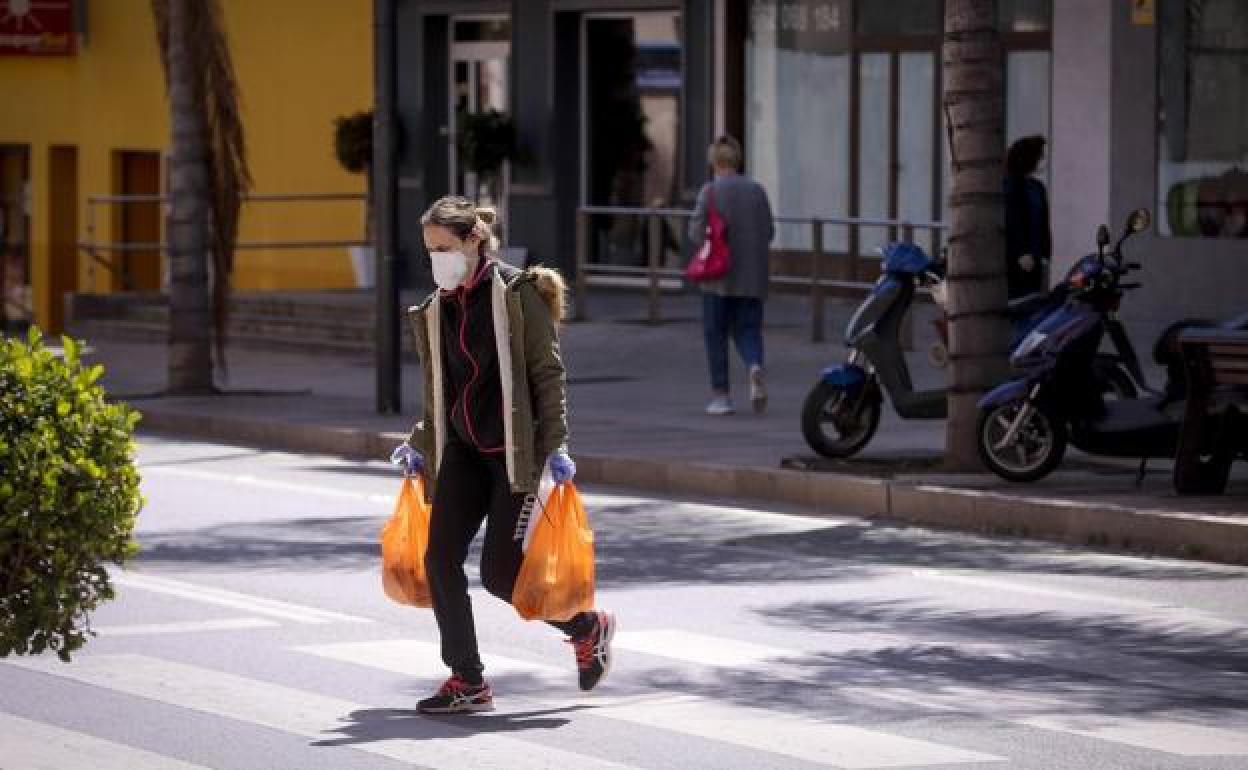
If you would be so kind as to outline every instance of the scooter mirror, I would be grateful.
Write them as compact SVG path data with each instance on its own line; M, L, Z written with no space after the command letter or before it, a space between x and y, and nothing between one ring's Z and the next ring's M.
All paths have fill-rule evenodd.
M1148 209L1144 208L1138 208L1129 215L1127 222L1127 228L1129 232L1136 233L1143 232L1149 228L1151 224L1151 215Z
M1097 233L1097 245L1103 249L1103 248L1111 243L1111 234L1107 225L1103 224L1099 226Z

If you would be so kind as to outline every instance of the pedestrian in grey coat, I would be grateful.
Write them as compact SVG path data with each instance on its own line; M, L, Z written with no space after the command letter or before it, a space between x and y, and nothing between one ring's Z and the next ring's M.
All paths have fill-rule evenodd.
M768 293L770 244L775 234L774 218L766 192L757 182L740 172L742 156L740 144L730 136L721 136L708 148L708 160L715 176L698 194L695 213L690 222L690 240L695 254L705 238L709 196L726 227L731 269L723 279L702 283L704 333L712 392L706 411L709 415L728 415L734 412L730 394L728 341L731 337L749 372L750 396L754 411L761 412L766 408L767 397L764 383L763 306Z

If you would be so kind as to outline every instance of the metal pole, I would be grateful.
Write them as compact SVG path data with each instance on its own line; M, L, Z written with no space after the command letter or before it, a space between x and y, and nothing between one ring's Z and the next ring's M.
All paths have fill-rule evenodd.
M574 319L580 321L588 320L587 309L587 282L589 225L589 214L578 208L576 220L576 267L574 297Z
M823 342L825 338L825 314L824 293L822 283L822 271L824 254L823 233L823 225L820 220L816 219L811 221L812 229L812 252L810 273L811 277L810 296L812 317L811 341L816 343Z
M857 223L852 223L849 228L848 261L846 275L846 279L850 281L855 281L858 277L858 265L860 258L860 229Z
M87 252L91 258L87 265L87 283L89 293L102 293L96 285L96 268L95 263L96 259L95 248L95 244L97 243L95 221L95 207L93 202L88 201L87 207L87 239L92 244L92 248Z
M397 252L397 195L395 171L396 138L395 134L396 64L395 0L374 0L375 94L373 170L370 176L376 219L374 250L377 263L376 296L376 407L379 414L396 414L401 412L401 371L399 325L399 298Z
M648 319L650 324L660 324L661 318L660 301L661 301L659 272L661 265L661 249L663 244L661 227L662 223L661 218L658 214L653 214L649 220L648 276L649 282L649 302Z

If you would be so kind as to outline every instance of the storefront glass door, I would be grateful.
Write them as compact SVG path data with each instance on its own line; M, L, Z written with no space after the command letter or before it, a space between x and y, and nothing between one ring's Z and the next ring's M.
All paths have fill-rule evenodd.
M582 202L597 206L664 207L674 205L678 197L680 158L681 49L679 39L679 12L639 12L622 14L595 14L584 17L582 31L583 68L582 73ZM591 219L590 260L602 263L638 266L646 263L648 244L643 223L635 217L601 215ZM665 227L662 263L680 259L679 235Z
M450 111L449 144L449 175L453 192L487 204L499 204L504 195L505 174L495 178L482 178L472 169L466 167L458 150L458 136L465 117L493 111L504 113L509 111L508 91L511 25L507 17L457 17L452 20Z

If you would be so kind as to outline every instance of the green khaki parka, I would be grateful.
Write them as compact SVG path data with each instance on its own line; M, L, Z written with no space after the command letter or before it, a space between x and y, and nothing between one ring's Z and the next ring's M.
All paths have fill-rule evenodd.
M508 476L514 493L536 494L543 468L551 452L567 449L566 376L559 349L558 326L563 316L564 281L558 272L541 266L522 270L497 262L491 272L493 330L498 351L506 447L505 457ZM448 431L440 326L442 317L439 292L435 290L426 300L408 310L423 375L423 415L410 434L408 443L426 457L428 496L432 499Z

